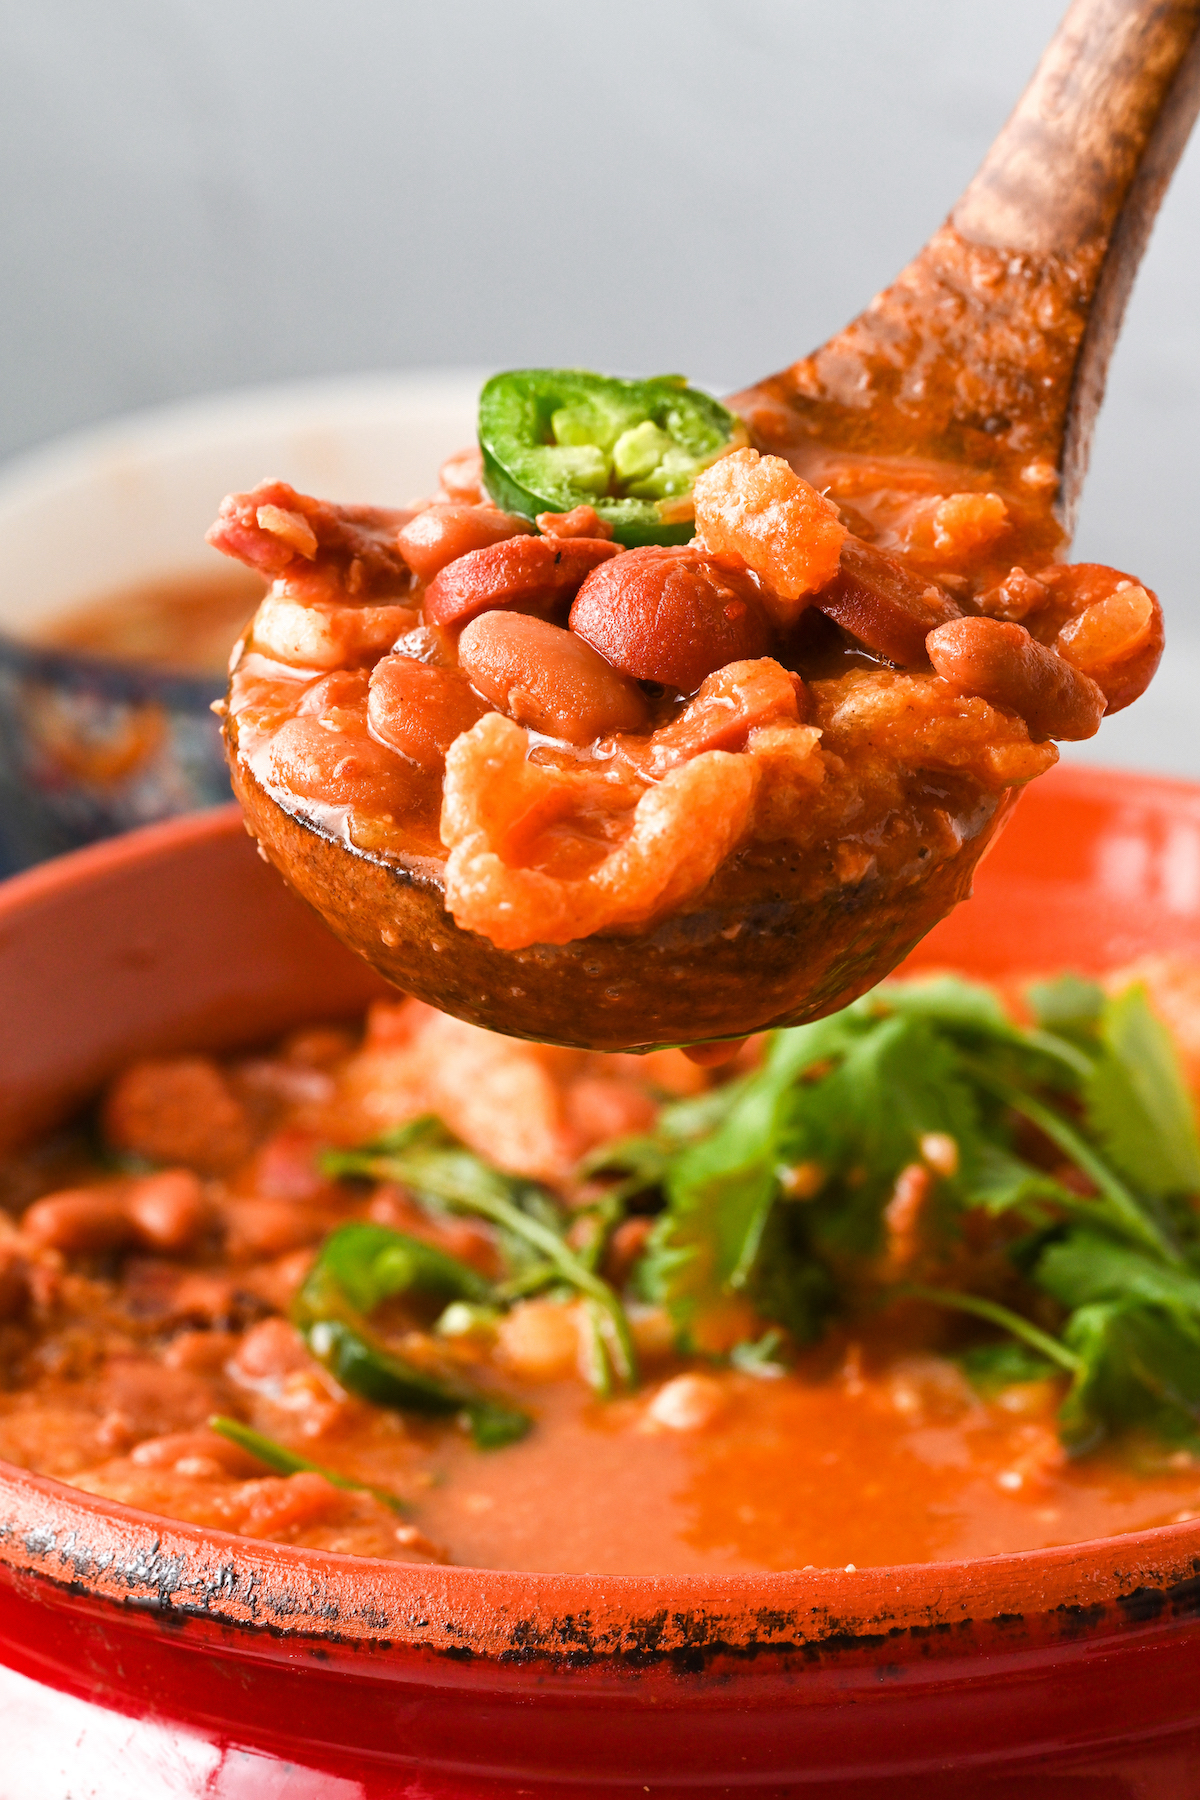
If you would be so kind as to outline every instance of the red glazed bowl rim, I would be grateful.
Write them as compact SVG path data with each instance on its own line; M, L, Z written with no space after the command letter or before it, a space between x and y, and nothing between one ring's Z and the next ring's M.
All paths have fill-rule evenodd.
M667 1655L695 1648L784 1649L944 1631L978 1620L1084 1613L1116 1606L1132 1621L1194 1609L1200 1580L1200 1519L1068 1545L962 1560L875 1567L719 1574L563 1574L407 1564L279 1545L151 1515L0 1461L0 1563L124 1605L159 1605L238 1625L491 1658ZM231 806L150 826L42 865L0 884L0 938L29 910L190 848L224 845L244 831L239 810ZM1061 803L1187 801L1200 814L1200 784L1103 768L1071 766L1043 778Z

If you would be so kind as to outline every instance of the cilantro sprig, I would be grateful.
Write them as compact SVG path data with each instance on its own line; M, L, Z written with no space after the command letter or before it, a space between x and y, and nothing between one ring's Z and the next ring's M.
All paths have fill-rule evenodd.
M595 1272L603 1237L617 1215L613 1206L603 1210L592 1243L580 1253L567 1243L563 1219L551 1195L537 1183L499 1171L455 1139L435 1116L426 1114L360 1148L326 1153L322 1160L323 1172L336 1177L356 1176L400 1183L435 1209L482 1217L497 1227L514 1273L508 1285L497 1288L494 1297L508 1301L556 1285L576 1292L584 1302L589 1340L588 1375L597 1392L608 1394L615 1383L632 1388L638 1381L637 1353L627 1315L613 1287Z
M1107 1431L1137 1422L1191 1435L1200 1419L1200 1153L1194 1111L1169 1037L1137 985L1114 997L1074 976L1031 988L1032 1026L1015 1025L988 989L946 977L882 987L837 1015L772 1037L761 1071L723 1091L709 1128L692 1136L675 1108L667 1110L654 1137L607 1148L602 1162L630 1182L659 1181L666 1202L639 1271L642 1292L669 1309L683 1347L712 1346L711 1326L738 1296L801 1343L817 1339L834 1313L909 1295L964 1313L1005 1336L1027 1365L1071 1378L1059 1419L1065 1442L1082 1451ZM887 1209L902 1170L923 1160L925 1144L948 1140L955 1146L955 1167L938 1171L919 1221L919 1265L942 1278L886 1281ZM961 1255L966 1221L971 1214L989 1219L1002 1256L988 1259ZM807 1172L797 1200L795 1171Z
M491 1223L508 1269L486 1294L491 1314L540 1291L581 1300L586 1371L601 1395L639 1379L633 1337L621 1296L600 1271L613 1229L630 1210L657 1215L632 1279L633 1292L669 1311L681 1349L724 1355L747 1374L778 1376L792 1346L816 1342L831 1322L913 1299L963 1316L962 1364L985 1393L1011 1381L1055 1377L1064 1382L1060 1434L1077 1453L1126 1425L1144 1424L1176 1438L1200 1436L1200 1154L1195 1114L1170 1038L1138 985L1112 996L1093 983L1069 975L1030 988L1031 1024L1015 1024L990 989L952 977L883 985L839 1014L770 1037L759 1069L699 1096L663 1107L653 1132L599 1147L580 1167L592 1204L569 1216L545 1187L496 1169L430 1118L417 1119L363 1147L324 1155L328 1175L401 1183L429 1210L471 1214Z

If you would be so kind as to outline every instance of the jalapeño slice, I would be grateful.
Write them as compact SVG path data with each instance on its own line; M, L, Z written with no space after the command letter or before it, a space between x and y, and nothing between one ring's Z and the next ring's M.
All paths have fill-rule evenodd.
M490 378L480 395L479 430L486 488L497 507L533 518L542 511L565 512L581 504L591 505L612 528L616 541L628 547L687 542L695 533L689 496L697 474L724 453L748 441L744 424L717 401L674 375L634 382L581 370L534 370L507 371Z

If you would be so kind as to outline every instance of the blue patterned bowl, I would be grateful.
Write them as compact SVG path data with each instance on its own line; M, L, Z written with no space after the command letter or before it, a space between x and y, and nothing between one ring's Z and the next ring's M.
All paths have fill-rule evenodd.
M212 703L224 686L221 678L181 674L50 646L38 637L50 621L90 600L151 582L194 577L220 565L203 537L224 493L275 475L330 498L397 505L433 486L439 461L472 438L479 376L462 370L441 375L375 377L263 389L136 415L96 432L77 435L7 466L0 481L0 875L144 823L227 800L229 787Z

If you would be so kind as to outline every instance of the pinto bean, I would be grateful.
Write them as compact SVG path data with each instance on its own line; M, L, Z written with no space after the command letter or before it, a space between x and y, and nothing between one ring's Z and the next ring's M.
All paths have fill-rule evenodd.
M582 538L520 537L470 552L440 571L425 592L425 617L437 625L460 628L485 611L503 607L543 616L568 605L591 570L620 551L620 546L604 540Z
M588 538L596 540L611 540L614 534L611 524L601 519L593 505L581 504L565 513L542 512L535 516L537 528L544 535L559 538Z
M927 651L936 672L960 694L981 697L991 704L1006 707L1024 719L1033 737L1077 740L1095 735L1105 708L1104 695L1096 683L1030 636L1025 628L1015 623L981 617L957 618L928 634Z
M192 1170L175 1168L133 1181L127 1192L125 1204L140 1243L148 1249L176 1254L189 1248L201 1234L209 1220L209 1210L200 1180Z
M312 715L333 720L339 726L348 717L360 717L368 695L370 670L366 668L338 669L314 681L305 689L295 709L298 715Z
M316 719L300 715L285 722L271 737L267 762L270 779L300 798L376 813L398 812L418 800L419 777L391 748L370 738L364 717L360 731L329 731Z
M730 663L759 658L768 651L772 633L752 576L725 568L698 547L652 547L630 551L593 571L580 589L570 612L570 628L623 673L692 695L710 673Z
M814 605L864 645L901 667L921 667L927 661L926 638L931 631L961 616L959 607L934 583L920 581L896 559L857 538L849 537L842 546L839 571L832 583L818 594Z
M473 691L463 671L419 663L397 655L384 658L372 672L368 712L371 730L388 745L422 768L438 773L444 768L446 751L457 736L469 729L488 709Z
M136 1228L121 1194L115 1190L79 1189L64 1191L44 1197L27 1209L22 1221L23 1233L39 1245L69 1254L97 1253L129 1246L136 1240Z
M139 1179L126 1188L88 1188L64 1191L44 1197L28 1209L23 1220L24 1233L38 1243L73 1255L136 1247L177 1253L192 1244L208 1220L208 1210L199 1178L190 1170L172 1170Z
M573 744L584 745L615 731L645 730L649 721L647 701L635 682L615 669L583 639L544 620L521 614L493 611L473 621L464 631L459 644L460 665L476 688L517 723Z
M455 453L442 464L439 473L439 485L452 501L466 504L477 503L482 499L482 453L478 445L473 444Z
M521 535L532 535L533 527L528 520L490 506L450 503L432 505L419 512L398 531L396 542L405 560L421 580L430 581L443 568L466 554Z

